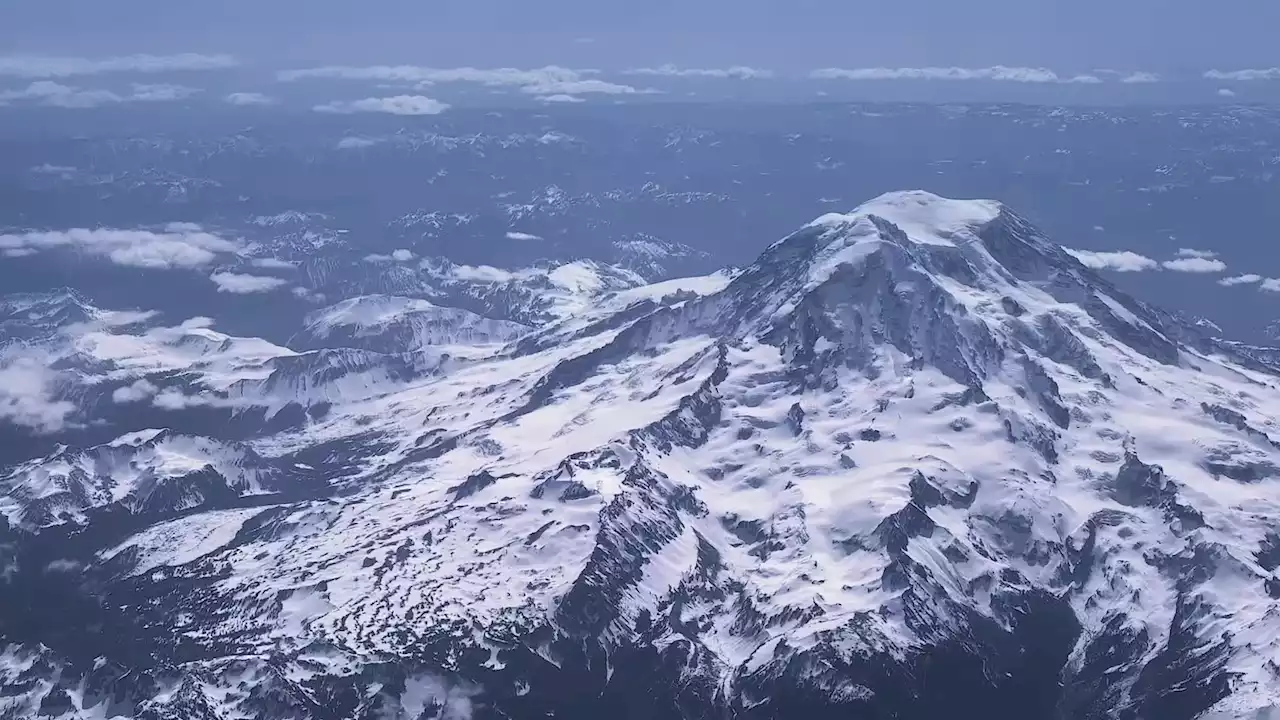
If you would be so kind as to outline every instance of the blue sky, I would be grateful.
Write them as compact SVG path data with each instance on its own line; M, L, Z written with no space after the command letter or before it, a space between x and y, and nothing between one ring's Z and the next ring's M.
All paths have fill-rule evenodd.
M888 67L1022 65L1077 71L1106 68L1172 72L1280 66L1280 3L1275 0L973 0L884 0L874 3L849 0L654 0L635 2L609 0L219 0L200 3L183 0L3 0L0 27L0 54L30 53L89 56L135 53L230 53L251 64L275 67L329 63L411 63L432 65L523 66L549 64L610 69L666 63L708 67L742 64L795 72L821 67Z

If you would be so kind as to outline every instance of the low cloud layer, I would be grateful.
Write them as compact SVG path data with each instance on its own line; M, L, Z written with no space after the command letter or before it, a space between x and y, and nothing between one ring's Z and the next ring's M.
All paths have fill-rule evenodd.
M383 113L406 116L414 116L437 115L449 109L450 105L424 96L401 95L392 97L378 98L369 98L352 101L335 101L313 107L316 112L340 114L371 113Z
M102 257L117 265L153 269L198 268L214 262L219 254L241 251L240 243L200 230L192 225L169 226L166 232L106 229L76 229L0 235L0 253L7 255L19 255L61 249Z
M514 88L525 94L538 96L596 94L629 94L644 92L632 86L604 81L594 77L598 72L594 70L578 70L556 66L531 69L505 68L484 69L471 67L451 68L436 68L402 65L398 66L330 66L283 71L276 75L283 83L309 79L336 79L411 84L421 89L439 84L471 84L489 87Z
M287 281L277 277L263 276L230 272L215 272L209 276L217 287L218 292L237 294L248 294L268 292L287 284Z
M1280 80L1280 67L1270 67L1272 68L1246 69L1229 71L1211 70L1204 73L1206 79L1216 80L1239 81L1274 80Z
M812 71L809 76L814 79L827 80L880 81L889 80L981 81L1032 83L1071 83L1094 84L1103 82L1098 76L1086 74L1063 76L1047 68L994 66L985 68L941 67L895 68L880 67L848 69L836 68L826 68Z
M200 93L199 89L167 83L153 84L133 83L129 93L121 94L113 90L80 88L46 80L33 82L24 89L0 91L0 105L17 102L64 108L89 108L126 103L149 102L168 102L186 99Z
M523 241L541 240L542 238L537 235L529 233L516 231L510 231L505 234L506 238L510 240Z
M21 55L0 57L0 76L31 78L61 78L112 73L166 73L184 71L202 71L226 69L237 67L239 63L234 57L227 55L206 55L191 53L172 55L153 55L143 54L95 59L75 57L64 57Z
M743 66L733 66L725 68L682 68L669 63L656 67L635 68L628 70L623 74L646 76L690 78L739 79L765 79L774 77L773 71Z

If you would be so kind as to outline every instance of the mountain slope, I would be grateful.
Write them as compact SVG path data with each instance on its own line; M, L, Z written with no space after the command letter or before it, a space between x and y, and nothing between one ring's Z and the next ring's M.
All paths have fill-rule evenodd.
M131 717L464 717L679 717L1062 718L1136 720L1265 718L1280 705L1280 389L1268 367L1121 293L999 203L893 192L846 214L826 215L770 247L743 271L656 291L625 290L599 309L540 328L498 354L339 403L324 417L250 442L258 456L298 462L342 448L343 490L327 498L188 514L103 540L83 559L111 626L132 639L103 659L61 635L11 648L1 677L17 702L85 708L87 687L109 685ZM143 662L156 680L115 683Z

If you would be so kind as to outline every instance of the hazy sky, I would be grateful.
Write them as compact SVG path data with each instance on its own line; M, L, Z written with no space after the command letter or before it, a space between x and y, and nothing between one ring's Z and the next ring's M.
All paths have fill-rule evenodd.
M1023 65L1075 71L1099 68L1186 72L1280 65L1280 0L879 0L538 0L4 0L0 0L0 55L28 53L95 56L135 53L230 53L247 63L276 67L325 63L408 63L434 65L525 66L548 64L609 69L664 63L709 67L743 64L790 72L822 67L889 67Z

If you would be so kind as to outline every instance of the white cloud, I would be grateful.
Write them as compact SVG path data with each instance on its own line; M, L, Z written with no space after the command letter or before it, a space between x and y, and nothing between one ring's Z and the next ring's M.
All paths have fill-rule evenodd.
M1203 250L1191 248L1180 248L1175 255L1180 258L1200 258L1209 259L1217 257L1217 253L1213 251Z
M1280 278L1266 278L1261 281L1259 286L1262 291L1271 292L1280 292Z
M162 391L152 399L152 405L157 408L169 410L179 410L194 407L205 406L215 404L212 399L198 395L187 395L178 390L170 388Z
M97 59L70 57L28 56L12 56L0 57L0 76L11 76L27 78L62 78L80 75L95 75L109 73L153 73L225 69L236 67L239 61L229 55L204 55L192 53L163 56L140 54L128 56Z
M179 328L184 330L208 328L214 326L214 320L206 316L193 316L179 324Z
M569 81L552 81L522 86L519 92L535 95L570 95L593 94L609 94L613 95L642 93L651 94L657 92L653 90L639 90L632 86L604 81L596 79L580 79Z
M384 254L372 253L364 256L363 260L372 263L408 262L414 259L414 255L410 250L404 249L397 249L389 254Z
M1191 256L1163 262L1162 266L1166 269L1179 272L1196 273L1213 273L1224 272L1228 266L1220 260L1207 257L1199 257Z
M86 90L65 85L50 81L35 81L23 90L9 90L0 92L0 102L23 101L30 101L48 106L68 108L88 108L124 102L124 97L107 90Z
M538 101L546 103L581 103L586 101L584 99L573 95L563 94L555 94L551 95L543 95L536 98Z
M203 231L186 229L172 232L157 232L138 230L92 229L79 228L61 231L30 232L18 234L0 234L0 251L22 250L41 251L63 248L103 257L118 265L155 269L192 268L206 265L214 261L218 253L235 253L241 249L240 244Z
M371 147L379 143L381 140L361 137L349 136L341 139L336 146L337 149L361 149Z
M125 96L110 90L98 89L84 89L45 80L32 82L26 89L0 91L0 103L15 101L26 101L51 107L74 108L90 108L130 102L161 102L183 100L201 91L197 89L173 84L132 84L132 92Z
M1129 251L1099 252L1066 248L1066 251L1087 267L1094 269L1102 269L1123 272L1137 272L1155 269L1159 267L1159 263L1151 258Z
M451 105L423 96L402 95L393 97L377 98L369 98L352 101L335 101L321 105L317 105L313 109L318 112L344 114L371 112L414 116L439 114L448 109Z
M634 75L668 77L684 77L728 79L766 79L774 76L773 71L743 66L735 66L724 68L681 68L671 64L666 64L656 67L635 68L623 72L625 74Z
M251 92L236 92L228 94L224 97L224 101L230 104L240 106L260 106L271 105L276 102L274 98L263 93Z
M1264 279L1259 275L1250 273L1224 278L1218 281L1218 284L1224 286L1234 286L1259 283Z
M313 292L306 288L294 286L290 291L294 296L300 299L315 303L325 303L326 297L323 293Z
M250 263L255 267L266 269L292 270L297 267L291 262L272 257L254 258Z
M0 356L0 419L42 433L56 432L67 426L77 407L69 401L56 399L58 373L50 369L51 359L23 347L21 355Z
M285 280L274 277L228 272L216 272L210 275L210 279L217 285L218 292L223 292L237 294L246 294L268 292L286 284Z
M523 241L542 240L540 236L528 233L514 231L510 231L505 234L506 238L510 240Z
M126 97L126 101L155 102L175 101L185 99L201 92L201 90L180 85L170 84L136 84L132 85L133 93Z
M1217 90L1217 95L1221 97L1227 98L1236 97L1236 92L1228 88L1221 88Z
M598 74L597 70L578 70L556 66L531 69L503 68L486 69L467 67L447 69L402 65L398 66L332 66L283 71L277 74L279 80L287 82L311 78L359 80L378 82L414 83L419 88L440 84L464 83L492 87L514 87L531 95L626 94L645 92L632 87L587 77Z
M332 66L284 71L277 74L278 79L286 82L309 78L384 81L419 83L469 83L493 86L519 86L562 81L574 81L594 72L590 70L576 70L555 66L527 70L512 68L483 69L471 67L444 69L402 65L398 66Z
M1231 71L1210 70L1204 73L1204 78L1215 80L1244 81L1265 80L1280 80L1280 67L1271 67L1273 68L1246 69Z
M1061 76L1047 68L994 66L985 68L935 67L909 68L887 68L883 67L850 69L826 68L812 71L809 76L814 79L873 80L932 80L965 81L980 80L1031 83L1098 83L1101 79L1091 75Z
M119 404L138 402L151 398L158 392L158 388L152 383L145 379L139 379L129 385L118 388L112 393L112 401Z

